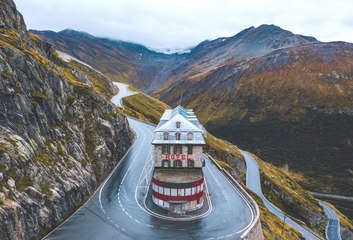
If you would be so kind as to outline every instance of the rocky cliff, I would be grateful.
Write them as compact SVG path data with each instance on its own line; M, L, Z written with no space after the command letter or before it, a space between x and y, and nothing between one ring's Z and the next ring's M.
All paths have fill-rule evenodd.
M72 211L91 195L97 186L117 163L131 145L132 137L126 118L118 114L114 106L108 100L114 93L114 87L105 77L84 66L65 63L56 54L51 45L35 35L28 33L22 17L11 0L1 0L0 5L0 165L0 239L35 239L43 235L58 224Z

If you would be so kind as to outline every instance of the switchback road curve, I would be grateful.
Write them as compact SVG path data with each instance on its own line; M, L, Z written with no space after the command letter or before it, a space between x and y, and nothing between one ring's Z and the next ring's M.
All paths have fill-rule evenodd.
M137 138L131 149L118 166L84 206L82 207L66 221L44 238L47 239L145 239L238 239L255 218L251 208L243 197L211 162L207 160L206 165L203 169L209 192L212 209L207 215L197 220L183 221L172 221L157 217L147 211L139 204L136 195L136 190L139 186L141 177L147 171L144 171L146 161L148 161L151 148L151 144L154 134L154 127L149 125L129 118L130 127L136 132Z

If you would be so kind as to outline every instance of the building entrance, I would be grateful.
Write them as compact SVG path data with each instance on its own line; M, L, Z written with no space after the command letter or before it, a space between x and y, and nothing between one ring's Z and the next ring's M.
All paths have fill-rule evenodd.
M170 203L170 212L174 214L184 214L186 210L186 203Z

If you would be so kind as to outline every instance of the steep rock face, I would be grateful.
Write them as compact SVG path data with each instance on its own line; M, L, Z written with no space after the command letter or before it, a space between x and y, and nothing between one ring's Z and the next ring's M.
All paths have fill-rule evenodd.
M0 28L3 29L13 29L17 31L22 37L24 40L28 40L29 36L22 15L16 9L15 3L11 0L2 0L0 4L1 8L0 9Z
M114 87L105 77L83 66L76 66L68 64L59 59L50 45L34 35L27 32L22 16L17 11L13 2L8 0L1 2L0 19L0 174L0 239L33 239L41 236L61 222L68 213L73 210L89 196L121 158L130 146L132 137L126 118L118 114L115 108L108 99L114 92Z

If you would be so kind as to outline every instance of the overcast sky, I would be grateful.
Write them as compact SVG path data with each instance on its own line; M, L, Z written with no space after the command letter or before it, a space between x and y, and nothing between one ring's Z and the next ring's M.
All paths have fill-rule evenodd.
M68 28L87 32L93 35L140 43L154 49L175 48L184 49L193 46L206 39L214 39L220 37L229 37L250 26L258 26L262 24L274 24L295 33L313 36L322 41L342 41L353 42L353 0L347 0L266 0L123 0L15 0L19 11L23 14L28 28L30 29L59 31Z

